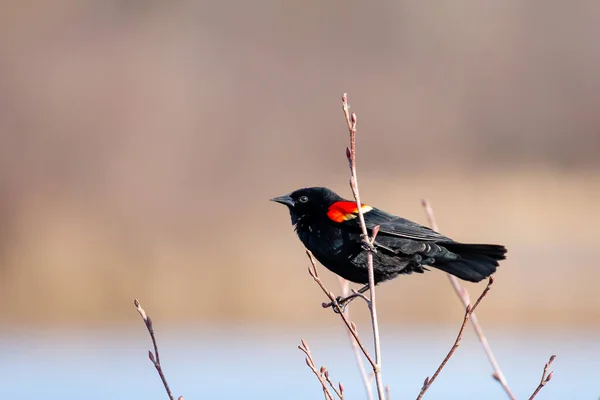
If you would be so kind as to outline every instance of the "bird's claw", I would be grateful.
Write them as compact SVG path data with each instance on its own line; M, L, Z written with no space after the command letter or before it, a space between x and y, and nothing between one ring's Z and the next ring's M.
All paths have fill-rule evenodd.
M368 251L375 254L376 252L377 254L377 250L375 246L367 240L364 240L362 243L362 249Z
M322 306L323 308L327 308L331 307L336 314L340 314L340 309L342 314L343 313L348 303L348 298L345 298L341 296L338 296L334 301L327 303L323 303Z
M337 308L335 305L333 308L334 313L339 314L341 309L341 313L343 313L348 303L346 298L341 297L343 296L338 296L335 301L337 305Z

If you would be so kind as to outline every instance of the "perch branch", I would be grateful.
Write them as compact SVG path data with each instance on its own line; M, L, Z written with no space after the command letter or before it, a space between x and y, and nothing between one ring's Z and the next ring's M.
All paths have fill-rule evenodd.
M375 283L373 263L374 242L379 227L374 228L370 239L363 214L358 185L356 166L356 130L357 118L355 113L350 113L346 92L342 96L342 107L348 128L350 139L350 148L346 148L346 154L349 162L349 166L351 174L350 180L350 184L357 206L359 222L362 230L363 242L367 252L367 261L370 299L368 303L371 317L375 354L375 363L372 363L377 388L378 398L381 400L385 399L384 387L381 374L381 354L379 330L377 315L375 289Z
M335 297L335 295L325 287L319 276L314 257L310 251L306 249L306 253L311 263L308 269L310 275L319 286L325 294L331 301L332 306L336 309L346 326L362 352L365 356L373 368L375 368L375 362L370 355L359 336L357 330L356 325L348 319L346 315L343 311ZM324 302L323 307L328 306Z

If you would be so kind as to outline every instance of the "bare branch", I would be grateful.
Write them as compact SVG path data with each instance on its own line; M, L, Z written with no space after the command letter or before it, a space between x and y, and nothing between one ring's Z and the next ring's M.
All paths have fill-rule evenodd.
M472 312L470 319L472 325L488 359L493 369L492 377L499 382L509 398L512 400L516 400L515 396L512 392L490 346L481 326L478 322L476 314ZM455 292L463 304L466 308L470 302L470 297L467 289L460 284L457 278L449 274L446 274ZM436 221L433 210L427 199L422 199L421 202L429 221L431 228L435 231L439 232L439 228Z
M360 293L354 292L348 297L348 282L340 279L340 284L344 293L344 302L346 306L342 306L334 294L325 287L319 276L315 260L311 252L307 250L307 255L311 263L308 269L310 275L330 300L330 302L321 304L324 308L331 307L340 315L348 330L351 342L367 394L369 400L373 399L371 388L372 380L367 375L360 352L364 354L373 369L373 376L377 382L378 396L380 400L385 400L383 384L381 378L381 355L378 324L375 303L375 284L373 264L374 241L378 231L379 227L375 227L372 231L372 238L369 237L365 222L359 195L356 174L356 125L357 119L355 113L350 115L346 93L342 97L342 105L350 136L350 147L345 150L351 172L350 185L357 204L358 216L362 231L363 245L367 250L367 263L369 274L369 281L370 299ZM375 361L366 349L359 336L355 324L349 318L348 301L356 297L360 297L367 303L370 312L373 330L375 353ZM340 391L338 395L342 393L340 384Z
M544 386L552 379L553 375L553 371L549 373L548 374L548 370L550 366L555 359L557 355L552 355L547 363L545 364L540 382L537 387L533 393L530 397L529 400L533 400Z
M379 331L377 316L376 305L374 269L373 265L374 239L377 232L378 228L374 230L372 239L370 239L363 214L358 185L356 166L356 131L357 117L355 113L350 114L346 92L342 96L342 108L347 123L350 139L350 148L346 150L346 155L349 161L350 172L351 172L350 184L357 206L358 215L359 221L362 231L364 243L367 250L367 261L370 299L369 306L372 324L375 353L375 363L372 363L377 389L379 400L385 400L384 388L381 373L381 353Z
M370 304L370 300L363 294L353 289L351 290L352 296L363 299L368 306Z
M154 349L154 353L150 350L148 354L150 360L153 364L159 375L170 400L174 400L173 396L166 379L161 366L157 343L155 335L151 318L148 316L138 300L134 298L134 304L138 312L142 318L150 335L153 345ZM183 396L181 396L177 399L183 400Z
M311 263L312 268L309 266L309 273L325 294L331 301L331 303L337 310L353 338L355 339L357 344L374 369L375 363L360 338L355 325L346 316L337 301L333 293L327 289L319 277L317 272L316 261L310 251L306 249L306 253ZM323 304L324 308L327 304Z
M348 329L348 334L359 370L367 396L367 400L373 400L372 385L372 381L367 374L361 353L360 348L351 331ZM349 281L339 277L339 281L342 293L341 295L344 297L348 296L349 292ZM347 319L350 320L350 304L344 310L344 314ZM352 327L356 330L354 326Z
M326 400L334 400L334 399L328 388L327 380L325 376L326 370L324 366L319 370L317 369L313 359L311 353L305 340L301 338L301 344L297 347L306 354L306 359L305 360L307 365L313 372L318 379L322 386L324 394Z
M470 317L482 300L487 294L493 284L494 280L493 276L490 277L487 285L473 306L467 305L463 321L454 344L434 374L431 378L426 378L419 394L417 400L421 399L440 373L459 346L467 323Z
M340 381L337 388L330 379L329 375L329 371L323 366L321 369L324 375L326 380L329 385L334 391L340 400L344 400L343 387L343 386Z

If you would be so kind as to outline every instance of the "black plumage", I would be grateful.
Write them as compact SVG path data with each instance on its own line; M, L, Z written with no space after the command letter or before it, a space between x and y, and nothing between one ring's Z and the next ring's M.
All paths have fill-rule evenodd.
M364 217L369 234L376 225L380 227L375 241L374 268L375 283L379 283L396 277L401 274L422 273L427 270L426 265L446 272L466 281L478 282L488 277L495 272L499 261L505 259L506 248L500 245L459 243L424 226L363 204ZM332 191L326 188L313 187L296 190L290 194L271 199L287 206L298 236L307 249L311 251L318 261L329 270L350 281L363 284L368 284L367 253L362 242L361 229L358 220L356 202L342 198Z

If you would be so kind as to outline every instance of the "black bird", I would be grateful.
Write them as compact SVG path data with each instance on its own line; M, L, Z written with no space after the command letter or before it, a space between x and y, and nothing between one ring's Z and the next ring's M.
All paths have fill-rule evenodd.
M427 270L424 266L433 267L470 282L478 282L488 277L495 272L499 261L505 259L506 248L501 245L459 243L426 227L367 205L363 204L362 209L369 234L376 225L380 227L374 243L374 276L376 284L396 277L401 274L422 273ZM289 194L271 199L288 207L292 221L298 236L306 248L311 251L318 261L329 270L350 281L366 285L360 292L368 290L367 252L363 243L356 202L344 199L329 189L320 187L298 189Z

